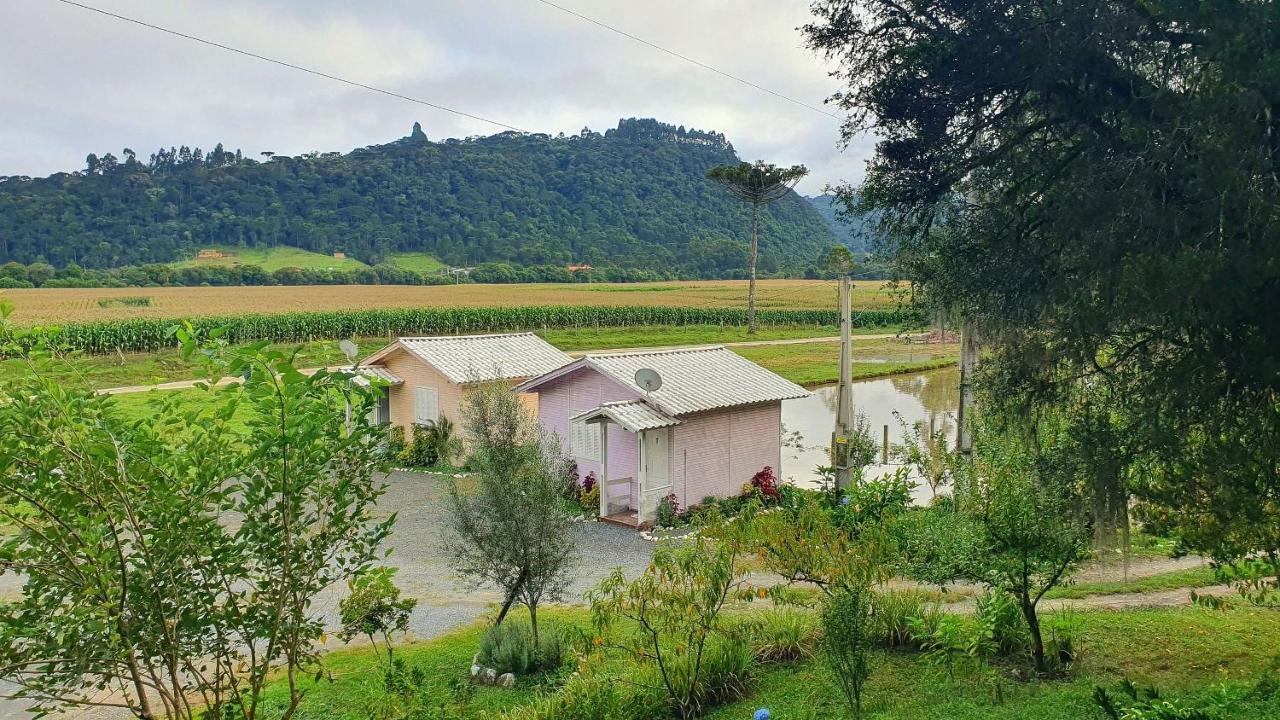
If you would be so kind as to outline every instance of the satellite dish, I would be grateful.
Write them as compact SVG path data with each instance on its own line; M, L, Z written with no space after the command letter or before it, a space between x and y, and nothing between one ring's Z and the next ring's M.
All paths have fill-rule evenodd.
M647 392L653 392L659 390L662 385L662 379L658 372L654 370L646 368L641 368L635 372L635 380L636 384Z
M358 347L350 340L343 339L339 344L340 349L349 361L354 361L358 353Z

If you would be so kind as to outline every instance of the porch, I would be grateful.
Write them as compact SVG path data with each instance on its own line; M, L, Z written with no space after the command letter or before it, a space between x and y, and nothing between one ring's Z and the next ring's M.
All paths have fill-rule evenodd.
M671 428L681 422L642 400L633 400L607 403L573 417L573 421L599 425L602 476L599 480L601 489L599 513L600 521L618 526L636 529L652 524L660 498L670 492L670 460ZM610 469L608 428L612 423L635 439L634 467Z

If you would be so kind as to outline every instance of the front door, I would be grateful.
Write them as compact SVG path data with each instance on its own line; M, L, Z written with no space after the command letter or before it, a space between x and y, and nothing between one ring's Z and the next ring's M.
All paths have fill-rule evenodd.
M639 491L644 492L651 492L666 488L670 486L669 469L669 439L670 433L668 427L644 432L642 458L643 484Z

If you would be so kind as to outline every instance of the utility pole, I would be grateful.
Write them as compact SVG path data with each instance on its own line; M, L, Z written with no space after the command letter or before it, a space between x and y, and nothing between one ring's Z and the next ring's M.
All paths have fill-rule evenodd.
M956 449L966 457L972 454L972 430L974 398L974 375L978 363L979 347L973 323L967 320L962 325L960 344L960 400L957 417L957 430Z
M850 486L850 471L848 459L849 438L853 425L853 410L851 380L851 302L850 282L848 274L842 274L840 279L839 294L840 318L840 365L836 420L836 426L833 432L831 449L832 463L835 470L835 484L838 491Z

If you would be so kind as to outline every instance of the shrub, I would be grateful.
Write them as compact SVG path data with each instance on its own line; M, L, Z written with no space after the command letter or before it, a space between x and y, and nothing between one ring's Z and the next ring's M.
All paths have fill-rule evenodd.
M756 660L763 663L794 662L811 658L814 654L820 633L814 615L792 609L781 608L762 613L747 624L747 629Z
M507 711L497 716L494 720L598 720L605 718L612 720L649 720L663 717L665 713L661 696L603 675L580 674L571 678L558 691L541 695L533 702Z
M565 489L565 496L567 500L575 503L580 502L583 488L580 481L577 462L574 460L569 460L567 474Z
M1025 623L1021 611L1013 597L1006 592L998 590L989 590L976 599L976 617L979 624L993 645L994 649L1003 654L1023 653L1029 649L1030 643Z
M670 493L659 501L656 510L656 522L658 526L667 528L674 527L680 522L680 510L678 501L674 493Z
M393 459L402 459L406 448L406 440L404 427L400 425L392 424L387 426L386 444L385 447L386 457Z
M539 673L558 669L563 663L563 643L559 632L542 632L535 646L529 627L512 622L505 622L487 630L482 638L479 654L479 662L482 666L495 669L498 674L511 673L520 676Z
M837 589L830 595L822 614L824 656L855 718L861 716L861 702L864 685L870 673L869 653L873 630L870 614L870 588L855 586L845 586Z
M588 492L596 488L597 480L594 471L589 471L583 481L582 488L583 493Z
M742 492L743 497L754 498L767 505L776 503L781 500L781 495L777 486L777 479L771 466L767 466L753 475L749 482L743 485Z
M924 592L913 589L895 590L888 589L873 593L871 600L874 629L873 637L880 643L889 648L920 648L920 643L917 634L931 635L937 625L937 618L941 611L939 602L928 598Z
M912 622L912 633L915 640L925 652L926 659L933 664L945 667L950 678L954 681L956 665L971 657L970 652L974 636L959 617L941 612L935 619L932 628L927 627L923 619Z
M580 497L580 504L582 511L590 517L597 516L599 512L600 490L593 482L590 489L584 489ZM588 476L588 480L591 480L591 476Z

